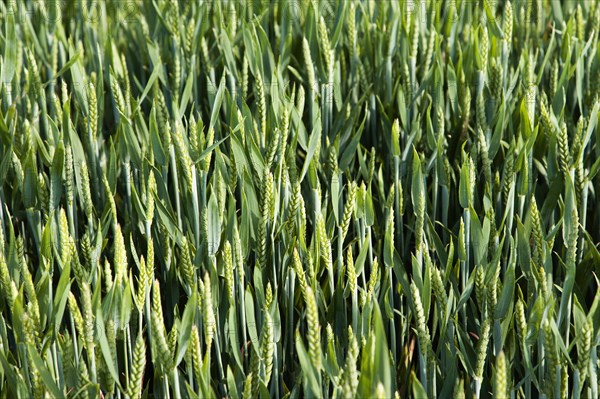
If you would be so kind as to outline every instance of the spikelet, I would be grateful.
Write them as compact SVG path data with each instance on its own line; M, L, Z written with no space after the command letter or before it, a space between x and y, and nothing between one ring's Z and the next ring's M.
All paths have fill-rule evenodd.
M155 206L155 196L157 188L156 184L156 180L153 172L151 171L148 177L148 185L146 197L146 209L145 216L147 224L151 224L154 216Z
M17 183L17 187L23 187L24 185L24 173L21 161L14 151L12 154L12 164L14 171L15 176Z
M35 398L43 398L45 392L44 385L42 382L40 374L30 355L28 357L29 368L33 392ZM22 323L24 336L23 339L23 343L34 343L35 348L39 348L39 340L35 333L34 323L29 314L29 312L25 312L22 316Z
M543 265L544 261L543 244L544 240L543 235L543 228L541 219L537 205L537 202L533 196L531 202L531 213L533 225L533 234L535 239L536 251L534 252L534 256L537 260L538 267Z
M260 267L263 268L266 266L267 250L267 235L268 233L267 228L268 224L272 217L271 205L274 200L274 186L272 173L265 168L265 172L262 183L261 190L261 214L258 231L259 246L258 255L258 262Z
M503 174L502 192L503 196L503 200L505 204L507 203L511 185L513 181L514 177L514 151L509 150L505 158L505 162ZM511 148L515 148L512 145Z
M307 268L308 281L313 288L315 286L316 278L315 262L314 262L311 251L310 253L309 251L307 254L307 262L308 264L306 270Z
M474 192L476 185L476 168L475 163L472 157L470 155L469 158L469 189L470 187L469 196L469 204L472 204L474 199Z
M307 331L309 346L309 356L312 363L316 370L321 371L321 354L320 333L319 318L316 299L312 289L310 285L307 285L305 291L305 295L304 297L307 309L306 312L308 324L308 333Z
M266 157L266 161L265 168L270 170L272 166L276 156L279 152L281 134L279 128L275 126L273 133Z
M179 49L174 52L173 56L172 75L172 86L171 90L172 90L173 99L177 104L179 101L179 94L181 86L181 67L182 69L181 62L181 52Z
M124 282L127 275L127 270L128 270L126 249L124 239L122 234L120 225L117 222L116 226L115 237L114 254L115 280L115 284L119 285Z
M429 359L431 352L431 340L429 331L427 325L427 321L422 304L421 297L417 287L413 280L411 282L410 289L412 298L415 308L415 313L417 334L419 339L419 343L424 359Z
M226 291L228 296L230 305L232 306L235 304L234 299L234 284L235 286L233 269L234 267L233 261L232 250L229 240L227 240L223 247L223 256L224 270Z
M106 199L108 200L111 211L113 228L116 230L117 218L117 213L116 204L108 181L105 175L103 175L103 182L105 190L106 195Z
M216 324L213 306L213 301L212 294L210 277L207 272L204 276L203 289L203 321L204 325L205 341L208 348L210 348L214 335L216 332Z
M152 287L154 279L154 251L153 242L150 238L147 243L147 248L146 267L146 271L145 275L147 279L147 289Z
M154 344L156 347L157 359L162 367L166 370L170 371L172 364L172 357L167 340L163 317L159 284L158 280L155 280L153 288L153 296L151 316L152 337L155 339Z
M248 61L248 57L243 57L242 70L241 94L241 99L243 104L246 100L248 91L248 84L249 80L248 69L249 66Z
M380 382L378 382L374 393L374 398L381 399L386 399L386 394L385 389L382 383Z
M359 304L361 308L364 308L367 302L367 291L365 290L361 290L360 293Z
M333 266L332 253L331 243L328 237L324 219L323 215L319 215L317 219L317 226L319 241L319 250L321 258L325 263L327 270L333 270Z
M517 332L521 340L523 345L527 336L527 322L525 312L525 307L522 299L519 298L516 303L515 318L515 323L517 327Z
M210 69L212 66L212 62L211 62L209 50L207 41L205 36L202 36L200 44L201 50L201 52L200 52L202 60L205 64L207 69Z
M305 91L304 86L300 86L298 90L298 93L296 101L296 109L298 110L299 114L303 114L304 110L305 102L306 98L305 97ZM314 71L310 72L309 70L309 77L312 72L313 80L314 78Z
M78 363L78 372L77 385L75 389L76 392L80 392L81 398L85 399L89 398L88 390L84 388L89 384L89 375L87 366L85 361L80 360Z
M453 397L457 399L464 399L466 398L464 390L464 380L461 378L457 378L453 393Z
M484 313L485 299L485 289L486 291L485 282L485 273L483 268L481 265L477 265L474 272L475 274L475 287L476 299L478 307L482 315Z
M503 73L504 73L503 69L502 64L494 59L492 59L491 68L491 73L490 82L491 86L490 88L492 99L497 103L501 100L503 84Z
M151 285L148 285L148 277L147 275L148 271L144 257L145 256L140 256L139 269L138 286L137 291L133 297L136 307L141 314L144 308L146 295L148 290Z
M287 220L288 226L288 234L293 235L296 224L296 218L298 209L300 205L301 197L301 187L299 182L295 181L292 185L292 193L289 204L288 221ZM292 170L295 170L295 166L291 166Z
M410 38L410 43L409 54L410 58L416 59L416 58L418 54L419 37L420 31L419 33L420 22L416 18L413 22L412 27Z
M162 221L159 225L159 232L160 230L159 239L159 247L160 247L166 262L169 263L171 262L173 249L171 244L171 240L166 225ZM206 214L206 208L204 208L204 214ZM206 233L205 237L209 235Z
M374 176L375 172L375 162L376 156L375 149L373 146L371 149L371 155L368 168L368 177L366 181L371 182Z
M214 192L216 193L218 208L220 212L220 217L223 218L224 214L223 213L226 207L226 200L227 192L225 180L220 169L216 169L214 176L215 182L213 188Z
M60 245L60 254L62 263L65 265L70 261L72 255L71 250L71 237L69 233L69 226L66 214L64 208L60 208L59 221Z
M571 157L574 161L580 158L579 155L582 148L584 131L585 125L585 118L580 117L577 124L577 128L575 136L573 139L571 150Z
M311 55L310 46L305 36L303 39L303 53L305 66L307 73L307 79L308 87L310 98L314 97L317 86L314 69L314 64ZM301 95L305 92L301 86L301 90L300 94L303 99L305 95ZM300 109L304 109L303 105L302 107L297 107ZM297 101L300 101L300 95Z
M244 286L244 258L242 250L241 240L239 234L238 227L237 229L237 224L234 224L233 231L233 251L235 263L235 267L237 270L240 286L242 290Z
M251 387L250 389L252 398L258 398L258 394L260 386L260 372L261 364L259 355L256 349L251 352L252 353L250 365L250 374L254 376L251 381Z
M71 292L69 292L68 299L68 304L69 310L73 318L77 332L81 337L85 338L85 327L83 318L76 301L74 294Z
M278 154L279 154L279 158L282 162L286 162L286 156L288 140L290 129L290 109L293 99L288 102L283 103L283 110L281 120L281 145Z
M188 239L184 236L182 239L180 253L181 253L180 264L181 269L185 282L190 289L195 286L196 275L194 266L191 259L190 255L190 251Z
M430 69L432 63L434 52L435 45L436 41L436 33L435 29L431 29L427 48L427 52L425 58L425 62L423 70L424 74L428 72Z
M44 218L47 217L50 203L50 195L47 183L42 173L38 173L37 184L37 192L42 212Z
M548 285L546 273L544 266L542 266L536 267L532 262L532 269L534 272L534 276L538 279L538 283L540 288L542 298L546 299L547 297L548 299Z
M182 171L187 187L187 189L191 192L194 186L194 183L192 175L192 168L193 164L190 156L188 146L184 139L182 129L179 121L176 121L175 124L173 135L172 135L178 161Z
M89 220L92 216L93 210L93 205L91 193L91 189L88 168L85 162L81 164L81 180L82 178L81 185L82 190L81 193L81 200L83 204L83 208L86 215Z
M171 353L176 353L177 345L178 333L178 329L177 324L173 324L171 331L169 332L168 339L168 344L170 352Z
M478 131L479 141L479 149L481 160L483 165L484 173L486 180L486 187L491 193L491 188L493 184L492 178L491 167L492 162L489 158L488 149L488 145L484 133L480 127Z
M112 94L117 112L116 119L118 121L120 121L122 115L126 115L126 105L124 96L118 81L116 77L111 70L110 77L110 85Z
M142 333L139 333L136 339L135 345L133 353L132 366L127 388L127 394L133 399L140 399L141 397L143 386L143 377L146 364L146 345Z
M555 58L551 68L551 74L549 86L549 97L552 98L555 96L558 84L559 70L558 62Z
M116 334L114 321L110 318L106 323L106 329L105 327L106 335L106 341L107 339L111 357L113 362L117 359L116 350ZM107 368L105 368L106 372L105 378L106 386L106 390L109 396L111 396L115 389L115 381L111 373L109 373Z
M471 115L471 93L469 87L465 85L464 90L464 94L462 97L461 111L462 113L462 137L466 137L468 133L469 126L469 122Z
M351 61L354 57L356 46L356 9L354 2L351 2L347 11L347 42L349 54L349 58Z
M475 378L479 380L483 379L483 374L490 336L490 328L491 322L489 318L486 318L483 322L476 349L477 359L475 370Z
M86 347L89 353L93 353L95 344L95 340L94 313L92 309L92 299L91 288L87 282L83 282L80 286L81 297L82 313L83 320L84 324L84 332L85 330L84 338L86 343Z
M264 146L264 141L266 137L267 110L266 105L266 97L265 88L262 76L260 73L257 73L255 77L256 81L257 95L257 109L259 114L260 130L260 141Z
M567 128L565 123L563 121L561 128L558 132L557 142L558 142L559 161L561 170L565 173L569 173L569 169L571 162L569 149Z
M4 257L4 248L0 247L0 281L6 299L7 299L10 309L12 310L15 300L18 295L18 291L14 281L12 281L8 267Z
M318 32L318 36L321 54L323 58L325 64L325 68L328 75L332 72L332 56L333 56L326 25L324 18L321 15L319 22Z
M304 298L306 295L307 283L304 271L298 252L297 248L294 248L293 253L293 267L296 274L296 278L297 278L300 285L301 291Z
M448 301L448 297L443 282L441 273L438 267L434 266L429 268L431 276L432 287L441 308L445 307Z
M490 222L490 239L488 245L491 253L494 253L498 245L498 241L499 237L497 229L495 212L493 207L490 207L486 212L486 217ZM499 187L499 174L497 171L494 176L494 187L493 192L497 192Z
M235 196L236 189L238 176L237 167L235 159L234 153L235 152L231 151L229 157L229 189L231 193Z
M214 144L214 134L215 136L214 128L209 128L206 138L206 148L208 148ZM211 152L205 157L204 162L204 170L209 170L212 156L212 152Z
M477 97L476 105L477 127L478 130L487 131L488 129L487 118L486 113L485 96L483 91Z
M568 398L568 391L569 385L568 381L569 377L568 370L566 364L563 363L561 367L561 373L560 394L560 399L564 399Z
M500 269L500 265L497 264L491 281L489 282L489 286L487 290L487 308L489 316L493 316L496 308L499 288L498 290Z
M72 265L76 280L78 283L82 281L87 278L87 273L86 271L79 261L78 256L74 255L71 264ZM91 264L91 250L90 246L89 239L86 232L82 238L81 242L82 244L82 256L83 254L85 264L87 265ZM72 248L71 250L72 254L76 254L77 250L73 241L71 243ZM48 261L45 259L46 263Z
M34 332L37 334L41 332L40 315L40 310L35 287L31 273L29 270L24 254L24 244L23 239L20 235L17 240L17 253L21 274L23 278L22 281L29 304L31 308L28 312L35 328Z
M252 393L253 379L253 374L251 371L246 377L244 384L244 386L242 398L245 399L252 399L253 397Z
M458 243L458 255L460 260L464 261L466 258L466 242L468 238L466 236L463 217L461 217L459 226Z
M335 333L334 333L330 323L327 323L326 328L327 344L328 350L331 353L335 354Z
M65 172L65 179L66 197L68 206L71 207L73 206L74 198L73 183L74 185L73 178L73 157L71 148L70 144L65 147L65 158L64 162Z
M187 134L192 154L195 156L199 155L201 151L199 144L199 139L197 129L197 123L195 118L193 114L192 114L189 121L188 126L188 130Z
M584 40L585 34L585 20L583 15L583 11L581 7L581 4L577 4L576 13L576 33L577 39L581 42L585 41Z
M423 242L424 231L425 213L425 200L424 196L417 195L415 199L416 201L415 212L416 216L415 227L415 243L418 252L422 248Z
M349 293L354 294L357 289L357 277L354 262L352 250L352 246L350 245L347 250L346 255L346 263L345 268L347 276L348 287Z
M273 368L274 346L274 340L273 321L272 317L268 311L264 311L264 319L263 323L264 327L262 339L260 344L261 348L261 354L264 365L265 374L264 375L264 383L268 386L272 372Z
M497 357L496 362L496 368L493 386L494 398L501 399L509 399L508 388L508 377L506 359L505 355L502 350Z
M371 84L371 80L367 77L371 76L371 66L369 63L360 61L362 62L359 63L358 72L360 85L360 89L364 91L368 90ZM410 79L409 82L411 84L414 82ZM415 85L416 87L416 82Z
M124 104L124 108L128 115L130 114L131 94L131 90L130 86L129 75L127 72L127 64L125 58L125 56L122 52L121 57L121 63L123 67L125 72L123 75L123 85L125 91L123 95ZM82 52L83 54L83 49Z
M582 159L579 159L576 164L575 175L575 185L576 189L575 191L576 197L576 201L577 209L581 209L581 203L583 195L586 190L586 177Z
M581 343L578 347L578 362L577 366L580 372L580 380L584 383L586 378L590 361L590 356L592 345L592 338L594 334L593 322L590 320L586 320L581 331L580 340L581 338Z
M36 59L33 53L30 49L26 49L25 54L28 66L28 77L27 81L30 86L30 90L32 97L34 101L38 100L41 95L43 95L43 88L41 80L41 75L37 64Z
M194 323L192 326L190 337L190 343L187 352L188 352L192 367L194 372L194 376L196 380L201 380L203 374L202 369L202 360L199 335L197 327Z
M396 183L392 182L390 188L386 202L385 209L389 210L388 211L388 219L387 223L390 224L389 220L394 218L393 212L394 210L393 208L395 199ZM393 221L392 223L392 229L393 227Z
M553 125L552 125L550 117L550 112L547 107L547 101L546 97L542 91L540 98L540 111L542 126L545 131L546 135L550 135L554 133Z
M272 304L273 304L273 294L271 285L270 280L267 284L265 291L265 310L269 310L270 309Z
M503 33L503 38L506 42L510 51L512 44L513 20L513 9L510 0L506 2L504 9Z
M543 322L544 341L544 345L545 359L546 370L549 376L549 379L553 384L556 380L556 367L559 363L558 356L556 352L556 344L554 335L550 326L549 322L547 320Z
M342 390L344 398L354 398L356 395L359 379L359 374L357 368L357 361L359 353L359 346L350 325L348 328L348 349L345 366L343 370L343 375Z
M194 18L190 18L186 27L185 35L184 40L184 48L186 53L191 56L194 42L195 25L195 21Z
M480 50L482 66L482 71L487 75L488 64L489 42L489 38L487 26L483 26L481 34L480 43Z
M379 267L377 257L375 257L372 264L370 277L368 283L367 292L367 296L369 300L373 300L374 298L373 297L376 285L379 279Z
M238 22L237 14L235 6L236 2L229 2L227 11L226 12L226 16L224 16L227 20L227 25L229 34L232 41L233 41L236 35L236 31ZM190 3L185 3L188 4Z

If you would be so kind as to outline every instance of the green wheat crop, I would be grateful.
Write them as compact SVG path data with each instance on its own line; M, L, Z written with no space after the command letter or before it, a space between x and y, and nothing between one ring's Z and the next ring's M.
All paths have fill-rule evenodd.
M600 2L579 0L383 1L341 0L214 1L142 0L0 0L0 398L375 398L531 398L598 398L600 323L600 141Z

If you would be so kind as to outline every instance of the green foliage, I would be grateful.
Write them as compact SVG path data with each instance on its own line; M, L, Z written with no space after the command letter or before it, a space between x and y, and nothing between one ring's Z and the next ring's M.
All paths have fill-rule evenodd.
M493 397L598 397L600 225L600 130L598 126L600 75L600 5L594 1L302 1L14 1L0 0L0 397L208 398Z

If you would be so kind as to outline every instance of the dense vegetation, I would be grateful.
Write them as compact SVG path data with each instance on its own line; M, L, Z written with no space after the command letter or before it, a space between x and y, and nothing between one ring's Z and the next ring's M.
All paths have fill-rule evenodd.
M598 397L600 222L600 130L598 126L600 78L600 5L595 1L358 1L298 0L260 1L94 0L63 1L0 1L0 397L159 398L349 397Z

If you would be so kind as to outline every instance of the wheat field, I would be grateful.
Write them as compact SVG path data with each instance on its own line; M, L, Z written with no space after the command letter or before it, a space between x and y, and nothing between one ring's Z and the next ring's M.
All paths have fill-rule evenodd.
M514 0L275 0L0 0L0 398L513 398L598 398L600 335L600 130L597 125L600 105L600 5L598 1Z

